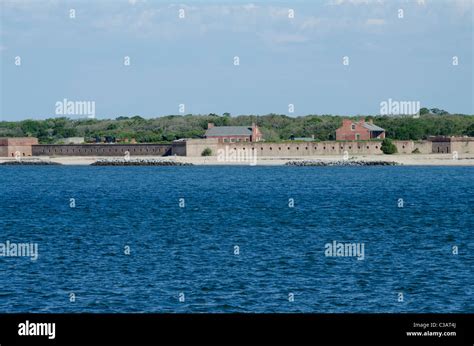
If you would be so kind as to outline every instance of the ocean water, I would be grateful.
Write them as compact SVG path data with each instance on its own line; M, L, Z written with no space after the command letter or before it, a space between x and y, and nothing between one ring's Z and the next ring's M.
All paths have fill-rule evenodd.
M32 166L28 167L0 167L0 243L37 243L39 258L0 256L0 312L253 312L289 312L322 313L347 312L474 312L474 168L463 167L117 167ZM364 249L363 256L326 256L327 244L353 243Z

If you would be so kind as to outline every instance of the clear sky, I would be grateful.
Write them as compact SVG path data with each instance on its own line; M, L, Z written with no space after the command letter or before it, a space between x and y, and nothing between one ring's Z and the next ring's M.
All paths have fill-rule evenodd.
M434 1L424 0L397 1L391 0L221 1L190 1L183 3L147 0L50 1L0 0L1 12L0 42L1 78L0 120L42 119L55 116L56 103L63 100L95 102L97 118L138 115L152 117L179 113L179 105L184 103L185 113L201 114L229 112L233 115L278 113L291 115L322 114L354 115L380 113L380 103L389 99L400 101L420 101L422 107L441 108L453 113L473 114L473 0ZM349 57L349 65L342 64L344 56ZM294 113L289 112L288 104L294 104ZM130 66L124 64L127 55L130 59ZM234 57L238 57L240 65L234 65ZM180 8L184 10L184 18L180 18ZM458 65L453 65L453 57L457 57Z

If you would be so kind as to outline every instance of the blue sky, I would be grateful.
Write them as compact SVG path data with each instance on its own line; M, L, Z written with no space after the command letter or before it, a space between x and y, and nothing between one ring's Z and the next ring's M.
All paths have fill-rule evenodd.
M185 113L201 114L229 112L233 115L279 113L294 116L310 114L338 114L342 115L375 114L380 113L380 103L389 99L403 101L420 101L422 107L436 107L459 113L473 114L473 2L469 0L436 1L350 0L290 1L190 1L183 3L147 0L51 1L0 0L1 12L0 42L1 78L0 120L40 119L57 116L55 103L64 99L95 102L97 118L138 115L152 117L179 113L179 104L185 104ZM130 66L124 66L124 56L130 56ZM234 66L234 56L239 56L240 66ZM349 65L343 65L343 56L349 57ZM179 18L179 9L184 9L185 18ZM288 104L294 104L294 113L289 113ZM21 65L15 65L15 57L21 57ZM70 9L75 9L75 18L70 18ZM289 9L294 9L294 18L289 18ZM453 65L453 56L458 57L458 66ZM403 9L403 18L399 18L399 9Z

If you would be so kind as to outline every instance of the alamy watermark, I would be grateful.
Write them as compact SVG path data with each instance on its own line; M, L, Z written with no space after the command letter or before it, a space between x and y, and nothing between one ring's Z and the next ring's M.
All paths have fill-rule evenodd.
M31 322L27 319L25 322L18 325L18 336L46 336L50 339L55 339L55 332L56 328L55 327L55 323L45 323Z
M72 101L65 98L63 100L55 103L55 108L56 106L55 113L57 115L68 115L85 116L88 118L95 118L96 113L95 112L95 101Z
M38 257L38 243L17 243L11 242L8 240L4 243L0 243L0 257L30 257L31 261L36 261Z
M248 150L248 148L236 148L232 149L227 145L223 148L217 150L217 162L239 162L248 163L251 165L257 165L257 150Z
M325 257L357 257L357 260L365 260L365 243L348 243L338 242L334 240L332 243L325 243Z
M420 106L420 101L395 101L390 98L386 101L382 101L380 104L380 115L409 115L415 117L413 118L418 118L420 114L421 104Z

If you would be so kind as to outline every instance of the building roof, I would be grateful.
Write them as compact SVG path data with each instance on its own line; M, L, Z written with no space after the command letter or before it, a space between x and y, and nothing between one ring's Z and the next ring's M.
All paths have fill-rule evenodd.
M213 136L251 136L252 134L252 127L244 126L214 126L206 131L205 135L206 137Z
M474 141L474 137L465 136L461 137L451 136L429 136L427 139L432 142L449 142L468 141Z
M385 131L384 129L378 126L373 124L374 123L371 123L365 122L361 125L371 131Z
M315 139L311 137L295 137L290 140L299 141L314 141Z

